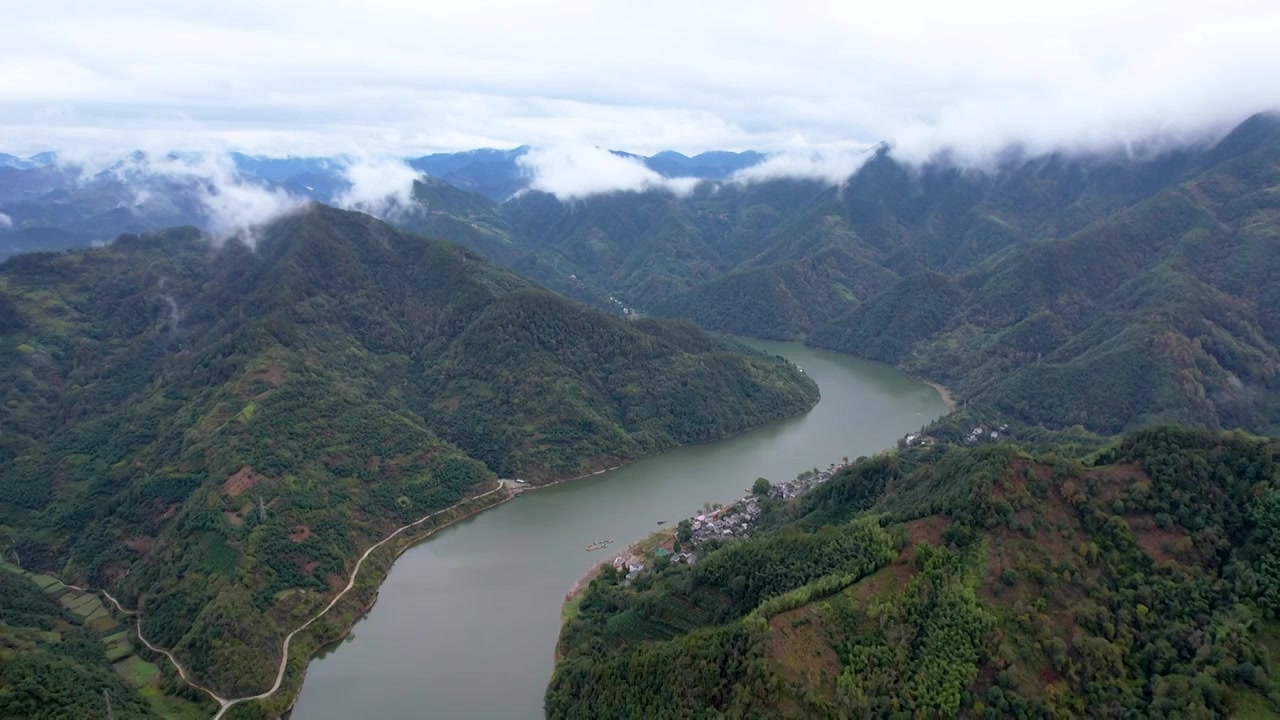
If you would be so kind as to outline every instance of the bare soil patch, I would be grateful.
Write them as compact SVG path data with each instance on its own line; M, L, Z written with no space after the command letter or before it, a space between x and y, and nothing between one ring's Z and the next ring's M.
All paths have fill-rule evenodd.
M236 497L249 490L256 484L265 478L261 475L253 471L251 467L246 465L226 480L223 485L224 493L230 497Z
M266 370L261 372L250 374L245 378L251 382L261 380L269 383L275 387L283 382L284 372L283 367L278 363L271 366Z
M297 543L301 542L314 535L313 531L307 526L303 525L293 526L291 533L288 535L288 539L292 542Z
M886 592L899 592L905 587L908 581L915 573L915 569L911 561L912 549L908 548L895 561L856 583L846 591L850 598L856 601L859 606L863 606L871 599Z
M1094 468L1084 477L1096 479L1100 486L1099 500L1108 503L1114 502L1128 488L1137 484L1150 484L1151 480L1141 466L1135 463L1127 463Z
M149 553L153 545L153 538L146 536L138 536L124 541L124 544L131 549L144 554Z
M244 521L243 517L238 512L224 511L224 517L230 525L239 527L243 525Z
M803 687L811 688L822 697L834 697L836 690L836 681L842 668L838 655L829 642L823 629L825 624L819 612L810 605L776 615L769 620L770 636L768 651L768 660L781 676L790 682Z
M1137 544L1158 563L1171 564L1178 564L1178 543L1188 536L1180 526L1174 525L1167 529L1160 528L1151 514L1141 514L1125 517L1126 521L1134 533Z
M934 515L907 522L905 526L907 533L913 544L918 544L927 540L932 546L942 546L942 533L953 523L950 517L943 515Z

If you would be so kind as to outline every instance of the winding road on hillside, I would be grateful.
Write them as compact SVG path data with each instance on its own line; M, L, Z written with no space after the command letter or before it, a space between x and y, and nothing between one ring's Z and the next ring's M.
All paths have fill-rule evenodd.
M226 700L218 699L222 705L212 720L220 720L229 708L237 704L248 701L265 699L276 693L281 686L287 665L290 643L294 636L307 628L333 608L353 587L363 563L371 553L403 532L439 515L454 509L462 504L455 505L430 514L399 528L377 543L368 548L359 558L345 587L319 612L286 636L283 642L281 656L275 681L269 690L255 695ZM480 499L503 489L508 484L503 480L499 480L497 486L493 489L469 499L468 502Z
M464 503L459 503L426 515L415 521L400 527L366 550L358 559L344 588L322 609L300 626L286 635L283 642L281 655L274 684L267 691L254 695L235 698L224 698L212 690L193 681L187 671L170 651L153 644L143 636L141 617L138 611L125 608L120 602L104 589L85 588L58 581L65 586L85 593L99 593L112 603L122 614L136 617L137 633L140 641L150 649L165 656L178 672L181 679L191 687L206 694L220 706L212 720L220 720L232 706L245 702L269 698L280 689L287 666L290 644L295 635L309 627L333 608L353 587L364 561L376 550L402 533L446 512L456 509ZM509 486L513 494L525 488L516 486L509 480L499 479L496 487L466 500L471 502L491 495Z

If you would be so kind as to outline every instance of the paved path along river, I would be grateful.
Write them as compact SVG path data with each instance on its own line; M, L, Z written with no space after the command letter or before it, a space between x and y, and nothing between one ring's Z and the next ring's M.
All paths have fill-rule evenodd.
M395 564L370 615L356 625L350 637L311 663L292 720L332 720L364 717L397 720L403 718L525 720L542 717L542 696L551 672L561 606L566 591L590 564L607 558L607 551L585 553L586 544L611 537L621 547L659 528L657 521L677 522L707 501L726 502L743 495L757 476L783 481L806 469L878 451L946 412L938 392L888 367L794 344L750 342L795 361L818 382L824 397L813 411L721 442L675 450L611 472L532 492L448 529L404 554Z

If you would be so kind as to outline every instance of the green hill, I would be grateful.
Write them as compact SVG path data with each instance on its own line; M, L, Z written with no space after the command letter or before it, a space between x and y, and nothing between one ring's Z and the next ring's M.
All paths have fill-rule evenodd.
M1166 421L1273 433L1280 429L1280 293L1280 224L1280 121L1263 119L1247 124L1202 157L1190 179L1061 238L1050 238L999 253L973 269L952 277L914 276L811 334L813 344L891 362L947 385L960 397L986 404L1015 419L1061 427L1078 423L1107 434Z
M861 460L794 501L766 500L761 530L750 539L704 545L694 565L650 558L651 568L629 583L610 571L591 582L561 633L556 670L545 696L550 718L693 717L1149 717L1269 717L1280 713L1280 476L1276 441L1167 428L1136 433L1085 459L998 443L969 449L944 443Z
M682 321L616 319L555 295L457 245L407 234L366 216L314 205L258 231L254 250L235 242L217 248L190 228L121 238L110 246L76 253L19 255L0 266L0 518L23 565L114 592L129 607L141 607L147 638L174 651L199 681L232 698L270 687L281 640L343 585L360 551L398 526L488 492L497 477L525 477L536 483L580 475L683 444L715 439L808 409L818 398L815 385L789 363L710 336ZM374 556L374 570L325 622L293 643L302 658L339 633L370 600L392 554ZM285 689L296 688L304 663L291 663ZM502 498L488 493L460 513Z

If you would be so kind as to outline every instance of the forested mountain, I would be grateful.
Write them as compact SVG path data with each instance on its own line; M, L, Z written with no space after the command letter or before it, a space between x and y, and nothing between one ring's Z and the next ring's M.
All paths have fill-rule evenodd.
M1159 422L1182 422L1212 427L1242 427L1273 434L1280 426L1280 121L1259 117L1243 126L1213 149L1187 163L1189 179L1069 233L1008 249L966 272L950 276L922 275L907 277L895 287L811 334L811 343L893 363L951 386L958 395L990 405L1013 418L1059 426L1079 424L1107 433Z
M541 192L525 192L501 204L432 177L415 184L415 206L395 219L405 229L454 240L562 294L613 313L690 318L706 329L773 339L797 339L895 364L949 386L960 399L988 404L1013 420L1114 432L1165 421L1273 432L1280 422L1277 340L1277 199L1280 119L1258 114L1212 145L1174 148L1136 146L1130 153L1028 155L1012 149L980 167L962 164L943 154L919 166L905 165L883 145L842 185L800 179L702 183L685 196L663 191L603 193L568 202ZM102 205L51 240L78 243L92 225L128 229L140 222L137 209L106 210L121 190L102 187ZM514 164L527 149L422 157L421 161L443 175L480 164ZM643 160L675 169L759 161L755 156L706 154L692 159L665 153ZM239 162L265 178L322 167L302 160L268 162L249 158ZM46 237L31 229L0 234L0 246L25 247ZM63 212L38 203L20 206L14 227L26 227L42 212ZM189 204L169 203L174 222L192 214Z
M198 681L232 698L270 688L283 635L319 608L345 581L360 551L395 527L495 488L494 476L550 480L580 475L680 444L714 439L805 410L818 399L815 385L789 363L710 336L685 321L617 319L556 295L460 246L404 233L365 215L314 205L258 230L252 249L237 241L216 245L191 228L121 238L107 247L61 254L23 254L0 264L0 549L23 566L112 591L127 606L141 609L147 639L173 650ZM371 601L377 581L366 579L338 610L296 641L285 689L296 688L306 657Z
M1136 150L1134 157L1006 154L986 169L961 166L942 156L915 169L900 163L883 146L840 188L803 180L701 185L684 198L664 192L603 194L568 203L537 192L482 209L460 197L433 205L432 223L455 230L464 242L564 293L610 309L689 318L709 329L768 338L808 338L810 343L892 363L949 386L961 398L989 405L1013 420L1110 432L1168 421L1275 432L1280 425L1277 243L1280 174L1280 119L1258 114L1209 147Z
M50 251L108 243L122 233L143 233L185 223L207 229L215 221L201 204L202 197L221 207L218 196L248 186L306 201L337 204L354 185L346 170L355 161L345 157L264 157L228 152L226 166L215 171L203 166L209 158L198 153L171 153L156 157L137 151L102 169L88 170L69 163L59 163L51 152L24 159L0 153L0 259L23 252ZM481 201L493 205L529 189L534 173L519 161L531 148L524 146L508 150L483 149L403 159L403 164L423 173L421 180L430 187L444 186L457 191L453 199L464 209ZM720 180L766 159L761 153L710 151L691 157L669 150L647 157L612 150L615 155L631 158L662 176ZM426 197L420 205L394 217L405 230L420 228L433 206ZM501 248L477 236L476 250L497 261L505 261ZM194 167L164 167L176 160L193 160ZM201 173L222 172L227 177L201 177ZM445 214L435 206L436 221ZM465 223L455 229L465 233Z
M1026 450L1008 442L968 448L943 443L860 460L793 501L764 499L763 530L748 540L704 544L694 565L650 557L652 568L630 582L608 568L590 584L560 637L556 670L545 697L550 718L682 717L698 707L709 717L1268 717L1280 713L1280 444L1251 436L1162 428L1135 433L1091 455L1075 458L1069 445Z

